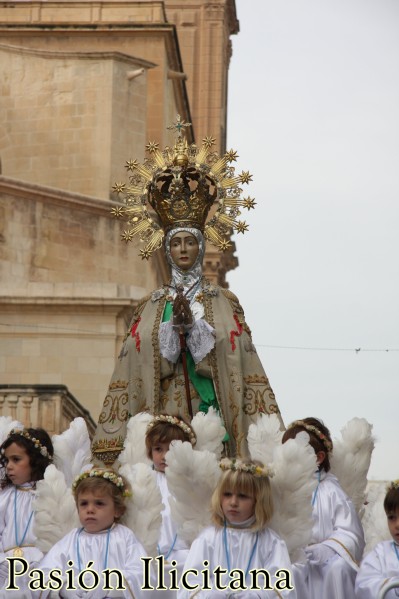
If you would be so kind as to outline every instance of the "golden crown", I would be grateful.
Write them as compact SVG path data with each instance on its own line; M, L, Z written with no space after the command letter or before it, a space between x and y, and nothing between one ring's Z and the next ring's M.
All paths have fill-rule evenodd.
M212 148L215 142L213 137L205 137L199 149L194 143L189 145L183 135L184 129L192 124L185 123L178 114L176 122L167 129L176 129L177 135L174 146L160 151L158 143L150 142L146 146L149 156L142 165L136 160L129 160L125 166L132 173L129 177L129 184L116 183L112 190L119 194L126 205L113 208L111 213L116 217L125 217L129 226L122 234L122 239L128 243L137 235L146 243L140 254L143 259L148 259L152 253L161 247L165 234L172 228L185 226L200 229L208 240L223 251L231 247L230 236L234 231L243 233L248 230L248 224L244 221L237 220L240 215L240 208L254 209L255 201L251 198L242 198L240 184L252 181L252 175L244 171L237 177L231 164L239 157L234 150L230 150L221 157ZM158 215L160 223L156 222L147 209L147 202ZM213 203L217 204L215 212L207 223L206 220Z

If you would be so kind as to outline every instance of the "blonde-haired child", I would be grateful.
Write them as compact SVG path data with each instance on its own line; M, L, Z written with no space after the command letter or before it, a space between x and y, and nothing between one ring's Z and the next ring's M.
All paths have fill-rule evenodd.
M110 469L94 468L78 476L73 483L73 491L81 527L74 529L52 547L39 565L47 578L49 570L58 569L63 573L73 568L76 589L71 588L67 578L60 592L60 597L99 599L111 597L137 597L142 584L142 563L139 558L146 556L146 552L131 530L118 522L126 510L125 500L131 493L131 489L124 477ZM111 579L113 588L119 585L120 589L104 590L104 579L103 572L108 569L120 570L120 577L112 575ZM90 569L98 573L99 581L98 587L85 590L84 585L92 586L95 578L90 574L84 579L78 575L92 562ZM47 597L47 590L40 597Z
M353 599L356 574L364 547L364 536L362 527L351 499L346 495L335 476L330 473L330 457L333 447L330 431L321 420L314 418L306 418L292 423L284 433L282 439L283 443L304 431L309 435L309 443L315 451L318 469L315 474L318 484L312 499L313 516L312 543L304 549L308 559L307 565L295 564L295 583L297 587L298 598L303 599Z
M383 541L377 544L372 551L367 554L362 561L358 575L357 575L355 588L356 592L356 599L374 599L385 589L392 583L397 583L397 588L386 591L385 599L394 599L399 597L399 480L395 480L389 486L384 501L384 509L386 514L389 531L392 537L392 541Z
M222 474L212 497L211 504L212 518L214 525L206 528L193 542L184 566L184 572L192 569L200 572L206 569L209 573L209 588L195 592L195 597L203 599L219 598L232 596L245 599L276 597L296 597L295 591L290 584L289 576L280 579L276 571L290 572L291 566L286 544L268 525L273 513L272 494L267 470L260 463L249 460L231 459L225 458L220 463ZM237 594L230 585L235 570L241 570L242 576ZM269 585L265 585L266 577L259 573L258 578L258 589L251 588L256 577L254 571L266 571L270 577ZM198 584L203 587L203 579L190 574L187 578L189 585ZM181 587L178 593L179 599L185 599L191 596L190 591ZM219 567L227 572L220 575L214 572ZM276 586L279 579L281 583Z

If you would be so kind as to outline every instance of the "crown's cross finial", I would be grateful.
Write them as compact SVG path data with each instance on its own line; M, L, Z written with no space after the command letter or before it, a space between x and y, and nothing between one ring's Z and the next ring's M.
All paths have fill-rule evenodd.
M179 136L180 136L182 131L186 128L191 126L191 123L187 123L183 120L182 120L180 115L178 113L177 115L176 122L166 128L169 130L176 130Z

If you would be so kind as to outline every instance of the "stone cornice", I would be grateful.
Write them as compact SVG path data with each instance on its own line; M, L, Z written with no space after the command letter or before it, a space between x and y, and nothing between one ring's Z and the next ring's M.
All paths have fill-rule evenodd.
M17 54L39 56L44 58L69 59L116 60L127 63L131 65L139 66L147 69L157 67L156 63L132 56L119 52L72 52L45 50L16 46L5 44L0 44L0 50Z
M0 296L0 304L3 308L7 306L14 307L17 305L32 306L40 307L45 306L49 308L56 307L59 314L59 306L72 309L75 313L77 305L83 312L85 309L102 307L112 312L127 307L134 306L140 297L135 300L128 298L114 298L82 297L38 297L32 296L30 297L14 295L15 296Z
M20 26L26 26L30 23L55 25L63 23L125 23L132 26L132 13L135 13L134 23L167 23L164 7L164 1L156 0L144 2L128 0L84 0L75 1L71 0L36 1L22 0L17 2L0 1L0 7L5 15L3 19L3 26L8 20L8 24L16 24ZM53 21L55 12L57 16L57 21ZM12 18L6 18L11 14ZM5 13L9 9L9 14ZM141 19L137 15L141 15Z
M70 207L112 218L110 211L117 203L111 200L106 200L83 195L54 188L22 181L2 176L0 176L0 194L10 194L16 197L21 197L27 200L56 204L63 206L69 205Z

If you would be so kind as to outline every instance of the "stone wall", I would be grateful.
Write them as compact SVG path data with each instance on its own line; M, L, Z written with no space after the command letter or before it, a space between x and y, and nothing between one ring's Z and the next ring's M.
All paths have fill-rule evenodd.
M119 238L125 225L111 218L111 188L115 181L126 181L125 160L132 158L143 162L147 141L158 141L161 147L174 141L174 133L165 129L179 115L194 124L186 133L190 143L210 134L218 138L218 150L224 150L230 36L238 31L234 0L156 0L115 2L111 0L22 0L11 4L0 0L0 64L2 75L0 83L0 293L0 385L65 385L77 400L97 418L133 307L138 299L168 280L168 270L161 251L144 263L138 256L139 241L125 245ZM205 259L204 273L223 286L226 270L236 267L236 259L231 253L222 257L211 245Z
M142 157L144 153L146 127L147 77L143 62L120 56L115 53L75 53L28 50L2 45L0 49L0 63L3 79L0 113L0 144L3 175L23 180L105 199L109 198L112 184L123 176L126 157L132 154ZM138 70L143 74L129 81L127 74Z
M0 278L2 282L0 300L0 384L64 384L96 419L105 394L134 303L166 278L166 267L159 252L150 266L145 266L139 256L137 243L123 244L119 238L124 225L110 216L111 202L19 183L0 176Z

